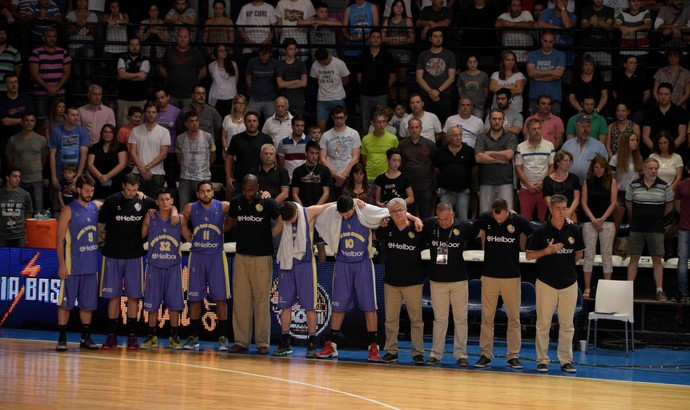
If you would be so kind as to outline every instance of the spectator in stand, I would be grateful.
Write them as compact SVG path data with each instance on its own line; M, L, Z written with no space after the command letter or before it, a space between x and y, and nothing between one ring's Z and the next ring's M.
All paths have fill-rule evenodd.
M93 42L97 36L98 24L98 18L96 14L88 9L88 0L77 0L75 9L66 14L68 41L68 47L70 54L75 60L73 64L73 70L75 78L82 79L78 81L74 80L77 84L72 84L75 91L82 92L87 87L85 79L89 79L93 74L93 60L95 56L95 51Z
M562 78L565 71L566 61L565 54L553 48L555 41L555 37L552 32L548 31L542 34L541 39L541 48L528 54L527 72L531 80L529 89L530 111L533 114L537 112L537 98L545 94L551 97L551 111L557 115L561 114L562 88Z
M273 115L267 118L262 128L262 132L270 136L273 140L274 147L278 147L282 139L292 134L292 120L293 116L289 110L290 106L287 98L283 97L277 97L274 102L275 111Z
M119 142L115 137L115 127L111 124L105 124L101 130L99 141L92 145L89 149L87 159L87 169L96 182L93 199L104 199L115 193L120 192L122 186L124 171L128 163L127 145Z
M345 38L345 50L343 54L346 59L359 56L362 51L365 47L372 28L380 26L378 5L364 0L354 0L345 10L342 21L343 29L343 35Z
M43 134L48 140L51 130L56 126L63 125L66 111L66 104L64 99L60 98L54 102L50 108L49 115L45 120L42 127Z
M352 167L359 162L361 142L358 132L346 125L347 114L347 110L345 106L340 105L333 108L332 117L334 124L333 128L324 133L320 141L321 152L320 153L320 162L328 168L331 173L333 180L334 187L331 191L332 197L336 198L340 196L340 192L345 181L351 172Z
M522 114L519 112L513 111L510 106L511 94L510 90L502 88L498 90L495 94L497 104L497 108L491 110L500 110L504 115L503 129L508 132L510 132L517 136L519 136L524 126ZM484 131L488 131L490 128L490 114L488 114L485 120L484 127Z
M678 238L678 262L677 266L678 276L678 294L676 300L685 304L690 303L690 298L688 294L688 263L690 248L690 244L688 240L690 236L690 222L688 219L690 216L690 178L686 178L678 184L675 194L674 201L674 207L676 212L680 214L680 219L677 232ZM686 170L690 176L690 170L686 165Z
M131 37L128 42L128 52L119 58L117 64L118 91L117 112L117 124L124 124L126 119L126 115L130 107L134 106L141 107L145 105L149 93L148 86L149 85L148 76L151 68L149 60L141 55L141 40L137 37Z
M624 56L624 64L625 70L614 77L612 85L612 91L614 100L620 103L624 103L630 112L629 115L630 120L639 125L643 123L644 113L644 107L648 102L651 95L647 79L644 74L644 70L638 70L638 58L633 55Z
M630 114L630 111L626 103L620 101L616 106L616 120L609 125L608 130L608 134L605 145L610 158L619 151L619 144L623 134L629 132L633 133L639 137L641 134L641 129L639 125L634 122L629 118Z
M628 250L631 254L627 271L627 280L634 281L637 274L639 260L646 242L652 260L654 281L656 286L655 300L662 302L669 300L663 290L663 256L665 252L664 245L664 217L673 210L674 194L669 185L658 177L659 162L655 159L649 158L644 161L644 172L642 177L636 180L627 187L626 194L626 207L631 218Z
M673 91L671 97L671 102L684 109L686 108L686 104L690 96L690 71L679 64L682 57L680 49L675 48L666 51L666 56L668 61L668 65L657 70L654 76L654 82L653 95L656 100L659 100L657 91L660 83L670 83L673 87ZM690 8L688 8L688 13L690 16ZM677 0L672 0L672 2L677 2ZM690 29L686 25L686 30Z
M258 47L262 44L270 44L273 39L273 31L272 27L276 24L275 8L270 4L265 3L264 0L255 0L244 5L240 11L239 16L237 20L238 30L245 44L252 47L245 47L243 51L244 57L244 61L248 61L250 58L258 55Z
M520 205L520 215L529 220L534 220L534 210L537 209L537 220L541 222L545 220L547 207L543 200L544 179L553 172L555 151L552 143L542 138L541 133L542 125L540 119L532 118L526 125L528 132L527 139L517 145L514 161L515 172L521 184L518 193Z
M102 103L103 89L100 85L94 84L90 84L87 95L89 103L79 107L79 115L80 123L88 132L90 143L91 146L100 140L100 131L105 124L116 124L115 114L111 108Z
M191 104L191 97L194 85L206 77L207 73L205 61L202 55L196 48L192 48L190 44L190 33L188 28L178 28L176 46L168 49L162 59L160 69L161 75L165 81L170 97L170 104L180 108L186 107ZM180 1L185 2L185 0L178 0L178 4Z
M431 0L429 5L422 8L421 4L417 3L420 9L420 13L417 19L416 26L417 28L421 28L420 37L421 41L430 40L430 30L437 28L443 28L448 27L451 25L453 18L453 13L451 7L444 6L444 0Z
M524 109L523 104L523 99L522 94L526 84L526 78L519 70L517 66L517 60L516 53L509 50L502 52L501 60L498 71L494 72L491 76L489 84L489 90L494 93L503 88L510 90L512 97L510 100L510 106L511 110L518 113L522 113ZM496 100L496 96L494 95L491 108L497 108ZM521 1L519 0L513 0L513 3Z
M223 44L216 44L213 49L213 55L215 58L208 66L208 72L212 79L212 83L209 92L209 104L214 107L223 118L231 112L233 100L237 94L238 67L236 63L230 59L230 47ZM222 3L222 0L218 0L216 3Z
M271 45L261 45L259 48L259 53L257 57L252 57L247 64L245 78L248 97L250 98L248 110L262 114L263 118L267 119L275 113L274 102L278 95L277 91L276 76L277 61L271 57Z
M285 59L278 62L276 69L276 82L280 95L286 98L290 103L291 111L295 114L303 115L305 104L305 93L307 85L308 75L307 67L303 60L297 59L297 42L291 38L286 38L282 44L285 51Z
M590 127L591 137L600 141L605 145L607 144L608 129L605 118L597 112L596 106L597 102L595 97L589 95L584 97L578 104L581 108L578 113L569 118L566 129L567 140L572 139L576 133L576 125L579 118L584 116L590 119Z
M408 137L401 140L398 147L402 154L403 160L401 170L403 174L407 176L410 182L415 200L415 209L410 208L410 212L414 214L416 210L420 218L424 219L431 216L434 187L433 181L435 176L433 160L436 154L436 144L430 140L421 137L422 125L420 119L414 118L407 121L408 133Z
M182 210L188 202L192 202L195 191L202 181L209 181L211 177L211 166L215 162L216 152L215 137L200 127L200 118L198 113L192 110L180 115L184 116L185 132L177 136L177 154L180 165L180 182L178 190L179 198L179 206Z
M142 107L136 106L131 106L127 113L127 119L128 121L125 125L121 126L117 133L116 139L127 148L128 144L129 138L134 127L141 125L143 118L143 111ZM101 137L102 140L102 134Z
M372 113L377 106L387 106L389 90L391 89L395 81L395 65L392 54L382 48L383 37L380 29L373 29L369 34L369 47L364 50L359 56L357 60L357 81L360 86L360 109L362 120L361 134L366 134L372 117Z
M570 105L575 111L579 112L583 110L582 102L585 97L589 96L593 96L598 102L594 109L598 113L603 113L608 101L608 90L605 82L599 73L595 71L594 59L591 54L587 53L582 57L582 64L580 76L575 76L571 85L571 91L568 96Z
M214 140L221 136L222 126L222 118L215 108L206 103L206 91L204 87L200 85L196 85L193 89L192 98L192 103L188 106L182 109L181 113L177 116L177 130L185 130L187 126L186 121L186 114L192 111L196 112L198 116L198 124L201 130L211 135ZM189 192L192 193L197 189L194 185ZM209 178L201 178L196 181L200 182Z
M24 93L19 91L19 76L13 72L5 74L4 83L6 90L0 93L0 120L5 138L0 138L0 158L6 159L4 149L7 138L22 131L22 118L25 113L35 113L34 105L30 96Z
M55 27L62 19L61 13L56 3L50 0L37 0L30 3L26 11L23 21L31 23L32 33L35 38L41 38L46 27Z
M677 47L687 47L687 34L688 28L687 24L690 20L690 7L682 0L669 0L666 4L660 8L658 13L654 22L654 29L661 31L662 36L660 46L664 48Z
M6 177L6 181L4 185L0 190L0 247L13 247L20 248L25 246L26 233L25 230L25 219L32 218L35 209L32 204L30 194L20 187L21 175L21 170L14 166Z
M141 52L147 58L156 59L161 58L164 52L160 43L165 43L171 41L171 35L166 25L164 20L159 18L159 9L157 4L150 4L148 11L148 19L142 20L140 24L139 37L143 45Z
M328 47L327 50L330 55L334 56L338 55L337 50L333 48L336 44L337 37L336 32L340 32L341 21L337 19L329 17L329 4L319 1L314 4L316 14L314 19L301 21L297 24L304 25L311 25L309 32L309 43L312 47L310 53L312 61L316 61L316 51L322 47Z
M531 119L535 118L540 120L542 124L542 137L552 143L557 151L564 142L564 136L565 128L560 117L552 112L553 97L543 94L538 97L537 102L537 112L526 119L525 124L527 124ZM529 135L526 126L523 130L523 135Z
M203 38L203 42L207 44L207 53L218 58L217 49L222 45L235 44L234 28L235 29L233 21L229 18L226 12L226 5L224 0L213 0L213 16L205 20L204 25ZM229 57L226 54L225 58Z
M486 73L478 69L479 62L476 55L468 55L466 62L468 70L460 72L456 83L460 97L469 97L472 101L474 106L472 114L481 118L484 116L484 110L489 91L489 78Z
M115 72L117 62L123 53L128 52L127 39L127 27L129 23L129 17L127 13L122 13L120 9L120 0L111 0L108 7L109 12L102 15L102 23L106 24L105 34L106 42L103 51L103 55L106 60L106 68L107 72ZM111 87L108 87L110 92Z
M565 50L566 64L571 66L575 61L575 53L572 49L574 45L574 40L573 35L569 33L570 29L574 29L577 24L577 15L572 11L567 10L566 6L567 0L555 0L555 8L548 8L542 12L537 22L537 26L542 29L554 30L554 47Z
M49 152L49 160L51 179L51 185L52 209L57 212L60 208L60 203L58 198L62 190L60 179L62 178L64 165L69 164L74 165L76 170L75 178L83 174L88 153L89 141L89 137L86 129L79 125L79 110L75 107L70 107L66 109L64 117L64 123L56 126L51 130L47 145Z
M280 167L286 169L290 178L292 179L293 172L296 168L305 163L308 151L305 147L312 139L304 134L305 124L305 119L301 115L297 115L291 118L291 133L280 141L277 147L278 163Z
M397 148L399 143L397 137L386 130L387 118L384 112L380 111L376 111L372 116L371 123L373 126L373 131L365 135L361 142L361 150L360 155L362 163L366 166L369 183L373 184L378 177L386 172L389 166L390 158L388 153L392 148ZM383 207L386 205L377 205Z
M443 139L441 124L436 114L424 110L425 105L424 101L419 93L411 93L410 98L411 116L405 121L404 119L400 126L400 134L403 139L408 136L407 131L409 120L412 118L416 118L420 120L422 124L421 136L437 144Z
M567 151L561 150L555 153L554 159L553 172L544 179L543 188L543 197L545 205L548 207L551 202L551 196L558 194L565 196L567 200L568 207L565 217L577 222L577 209L580 203L581 191L581 185L580 180L576 175L569 172L573 159L572 154Z
M400 139L402 138L400 132L402 123L407 121L411 118L411 114L406 112L407 107L407 103L403 100L399 99L400 100L396 100L392 103L393 111L393 115L389 121L389 125L396 129L395 135Z
M36 116L32 113L24 113L22 117L22 128L20 132L9 138L6 151L7 155L8 175L11 174L10 170L14 167L20 168L22 175L19 186L30 194L33 204L33 209L38 211L44 209L43 192L44 194L42 171L47 162L47 156L48 152L46 139L41 135L37 134L34 130L36 123Z
M44 30L43 38L43 45L33 50L31 55L28 60L30 73L33 84L33 93L37 116L40 122L44 121L48 116L49 110L53 103L59 98L64 98L65 92L64 86L69 80L71 76L72 66L71 67L72 60L68 52L57 45L57 29L49 27Z
M393 9L395 5L396 0L385 0L384 5L383 18L390 18L394 13ZM413 15L412 6L412 0L400 0L405 11L406 15L411 16Z
M672 102L671 98L673 87L670 83L661 83L657 88L657 95L658 105L652 106L647 109L644 116L642 140L644 144L642 153L644 157L648 155L653 146L652 137L657 135L658 131L668 131L672 136L676 151L684 155L683 148L687 145L686 140L687 136L688 116L684 110Z
M683 161L680 155L676 153L676 149L671 136L668 132L662 131L655 136L652 154L648 157L657 160L659 167L657 174L659 178L665 182L675 191L678 183L682 180Z
M585 7L582 11L580 25L581 29L590 30L581 36L581 44L587 50L595 50L608 47L610 46L610 36L612 33L614 18L614 9L605 5L603 0L594 0L591 6ZM600 51L593 51L590 53L594 64L605 66L612 66L612 56L610 52ZM604 78L607 82L611 82L611 70L607 69L602 72Z
M7 43L7 30L4 25L0 25L0 92L4 92L7 91L4 81L4 76L10 73L13 73L21 77L22 69L22 60L20 52L13 46Z
M640 139L639 134L627 132L622 134L618 152L612 156L609 163L615 175L618 192L618 206L614 215L616 233L622 222L625 212L625 192L629 184L635 180L638 179L643 170L643 159L640 153ZM630 215L628 215L628 224L630 221Z
M463 142L462 131L459 126L451 126L447 132L448 143L437 150L434 156L433 165L435 173L438 177L439 197L440 201L449 205L457 214L460 219L467 219L472 179L477 169L475 159L476 158L474 148Z
M383 43L387 45L393 57L395 65L395 81L393 85L390 89L389 97L393 100L398 99L407 99L407 88L406 83L408 68L412 61L412 51L407 47L415 43L415 38L414 23L411 15L406 10L406 6L403 0L393 0L390 7L391 11L390 16L385 19L382 27Z
M232 108L229 114L224 117L222 125L222 140L223 158L225 158L227 149L233 136L246 130L244 123L244 117L247 111L248 102L245 96L241 94L237 94L233 100Z
M245 131L236 134L229 143L225 160L226 189L228 197L232 197L236 187L236 183L243 180L244 176L248 174L251 169L260 165L260 157L261 147L265 144L273 144L271 137L261 132L259 128L259 116L256 112L248 111L244 117Z
M375 204L375 191L368 182L365 166L361 163L357 162L352 168L350 174L344 184L342 190L342 195L346 195L355 199L359 199L369 204Z
M603 268L604 279L610 280L613 272L612 259L612 253L616 232L613 214L617 207L617 183L611 168L604 157L598 155L592 161L582 188L582 196L581 201L583 218L582 233L585 244L585 253L583 266L584 280L583 298L589 298L591 293L591 283L593 263L596 252L598 239Z
M562 149L571 153L573 157L571 168L572 173L576 174L580 180L581 185L585 180L591 160L597 155L601 155L608 159L608 155L604 144L591 137L591 117L581 114L576 121L576 126L575 137L568 140L563 144Z
M291 38L295 40L296 44L304 45L308 44L307 31L306 27L297 27L300 21L312 19L316 13L311 0L280 0L277 4L275 9L276 23L280 43L284 43L286 39ZM309 57L309 50L305 48L300 48L298 52L296 51L295 57L299 60L303 62L307 61Z
M388 167L386 171L375 178L376 193L375 200L377 205L381 207L387 206L390 200L394 198L402 198L408 206L415 202L412 188L407 177L399 171L402 159L402 153L396 148L391 148L386 153Z
M509 4L508 11L498 16L494 27L501 29L502 44L504 48L510 48L515 47L518 49L508 50L504 51L501 60L502 65L504 64L507 51L513 54L513 66L517 63L524 64L527 62L527 49L531 49L535 43L529 32L523 30L517 31L509 31L508 28L514 28L525 29L532 28L534 24L533 15L527 10L522 10L522 0L511 0Z
M197 13L193 8L189 7L187 0L175 0L174 7L169 10L164 20L166 24L172 26L172 37L173 41L177 41L177 38L182 28L187 28L192 38L196 39L196 31L195 27L199 21Z
M134 128L128 142L128 149L129 157L133 165L133 174L137 174L140 178L140 190L149 196L154 196L158 189L162 188L165 182L165 171L163 162L168 154L168 149L171 144L169 131L158 124L158 118L159 109L157 104L149 101L144 108L145 120L143 124Z
M448 130L453 126L458 126L462 132L462 142L474 148L477 137L480 134L484 131L484 124L481 119L472 114L472 110L473 104L470 98L466 97L459 99L459 113L456 115L450 116L446 121L443 128L444 136L444 140L447 140Z
M335 107L344 105L346 95L344 87L348 84L350 72L344 62L331 54L324 48L318 48L315 55L316 61L311 67L310 72L310 77L315 78L318 84L318 88L316 108L316 116L317 124L322 131L325 131L328 119L332 111Z
M630 7L616 16L615 23L615 27L620 30L621 34L620 52L621 56L634 55L642 66L646 67L649 60L648 56L649 40L648 30L652 29L652 15L650 11L641 7L641 0L629 0Z
M461 44L471 47L468 54L477 56L479 61L482 65L491 66L495 64L496 33L494 29L499 13L492 2L488 2L485 0L473 0L473 2L465 6L461 11L458 20L458 25L463 28L460 30Z
M166 185L169 191L173 192L173 197L177 190L177 186L176 182L179 176L179 169L177 165L176 147L177 139L177 129L176 122L181 110L177 107L170 104L170 96L164 88L160 88L155 91L154 96L156 100L156 104L159 109L157 120L159 125L168 130L170 137L170 145L168 148L168 153L163 162L165 173L165 177Z
M439 28L435 28L428 31L431 47L427 50L421 51L417 59L416 70L416 80L419 87L423 93L424 102L428 109L438 115L439 119L443 122L451 115L451 106L452 88L455 82L456 70L456 63L455 54L451 51L443 47L443 41L444 37L443 30Z

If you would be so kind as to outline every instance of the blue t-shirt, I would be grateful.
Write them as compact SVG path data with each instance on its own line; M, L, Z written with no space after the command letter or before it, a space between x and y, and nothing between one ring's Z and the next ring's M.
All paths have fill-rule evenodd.
M65 123L52 128L47 146L50 149L56 149L56 173L58 176L62 175L64 164L73 164L78 167L80 156L80 147L89 147L90 143L88 134L85 128L80 125L76 125L75 128L69 131L65 129Z
M553 70L558 67L566 68L566 59L565 54L555 49L548 55L544 54L541 49L529 52L527 64L531 64L535 65L536 70L543 71ZM535 99L544 94L550 95L555 101L562 101L562 80L542 81L531 80L529 89L529 99Z

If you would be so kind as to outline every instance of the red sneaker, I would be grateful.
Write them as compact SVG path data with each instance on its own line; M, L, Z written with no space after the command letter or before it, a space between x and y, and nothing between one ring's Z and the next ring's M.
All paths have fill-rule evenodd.
M139 346L137 337L134 335L129 335L128 338L127 345L127 349L132 351L139 350L140 346Z
M109 334L106 339L105 341L102 345L102 349L105 350L111 350L117 348L118 346L117 336L113 334Z
M368 361L376 362L380 361L379 352L379 347L376 343L372 343L369 347Z
M333 358L337 358L338 354L337 348L337 344L333 342L329 341L326 341L324 347L322 351L316 353L316 358L324 359Z

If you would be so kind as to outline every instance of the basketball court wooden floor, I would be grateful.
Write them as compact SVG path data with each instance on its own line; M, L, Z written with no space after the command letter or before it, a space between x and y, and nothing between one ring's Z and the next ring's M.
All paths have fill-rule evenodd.
M279 408L364 409L371 408L404 409L498 408L563 409L687 409L690 402L690 354L659 349L639 349L626 359L624 352L599 350L593 354L574 353L579 372L574 376L567 375L553 362L547 376L534 372L533 345L527 343L523 346L525 371L513 371L505 368L505 358L495 358L490 370L460 369L453 365L452 355L446 354L441 368L409 366L409 347L403 343L399 364L369 364L363 360L367 354L363 351L342 351L339 361L305 360L303 348L296 348L292 358L276 358L247 354L233 355L215 353L211 343L203 343L201 352L172 351L166 348L129 352L122 348L112 351L83 351L71 342L67 353L55 353L55 332L30 332L0 328L0 409L70 408L189 409L214 408L250 409ZM470 364L478 358L477 340L469 340ZM78 335L70 334L70 342L78 341ZM96 334L94 338L99 343L103 337Z

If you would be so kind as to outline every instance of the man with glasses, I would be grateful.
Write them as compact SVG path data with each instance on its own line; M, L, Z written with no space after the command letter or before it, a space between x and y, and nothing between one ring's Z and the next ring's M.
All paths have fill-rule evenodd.
M343 105L337 105L332 112L332 118L334 122L334 127L324 133L319 143L321 148L320 157L320 162L330 170L334 187L331 191L331 197L333 200L337 199L342 191L343 185L348 177L353 166L359 162L361 142L359 133L346 125L347 113L347 108Z
M200 130L208 133L214 137L214 139L220 137L222 128L222 118L216 109L206 102L207 91L202 85L195 85L192 94L192 103L188 106L183 108L176 121L178 130L185 130L186 114L191 111L197 112Z

